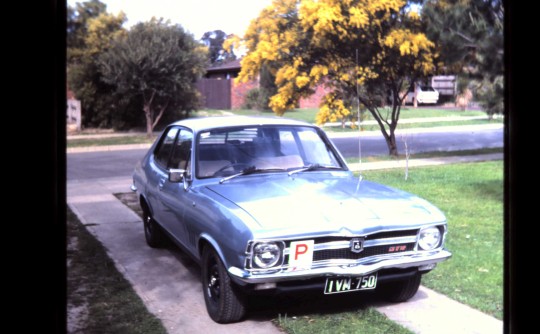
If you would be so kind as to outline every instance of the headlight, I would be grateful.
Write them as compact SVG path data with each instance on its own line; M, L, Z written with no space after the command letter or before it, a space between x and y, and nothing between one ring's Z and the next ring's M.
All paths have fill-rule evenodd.
M431 250L439 246L442 238L439 228L435 227L430 227L421 230L418 241L418 245L420 250Z
M282 255L284 246L280 243L276 242L262 242L256 243L253 247L253 255L252 257L253 263L256 267L264 269L273 267L277 264L282 262Z

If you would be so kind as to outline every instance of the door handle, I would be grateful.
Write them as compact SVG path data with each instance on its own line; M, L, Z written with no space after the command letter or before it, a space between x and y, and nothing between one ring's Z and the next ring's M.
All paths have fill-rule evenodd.
M160 178L159 182L158 187L160 191L163 190L164 184L165 186L166 179L164 178Z

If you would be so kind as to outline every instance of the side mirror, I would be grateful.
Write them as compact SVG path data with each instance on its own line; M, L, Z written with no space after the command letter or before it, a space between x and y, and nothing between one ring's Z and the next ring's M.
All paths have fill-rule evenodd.
M168 173L168 178L169 182L174 183L178 183L183 182L183 186L185 191L187 191L188 190L191 179L186 175L186 170L182 169L170 169Z
M169 182L174 183L178 183L183 181L184 180L185 172L187 172L183 169L170 169L168 174L168 178Z

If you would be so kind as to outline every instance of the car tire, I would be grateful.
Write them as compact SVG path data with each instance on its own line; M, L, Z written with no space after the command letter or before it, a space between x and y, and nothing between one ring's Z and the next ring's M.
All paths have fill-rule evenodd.
M207 246L203 249L202 260L202 284L205 302L209 316L217 323L227 323L236 322L242 319L245 314L245 310L244 299L242 295L233 284L220 258L211 246Z
M153 248L160 248L164 246L165 242L165 237L160 227L153 218L150 213L147 207L143 206L143 221L145 238L148 245Z
M384 288L384 293L385 299L391 302L397 303L406 301L413 297L417 292L419 288L421 281L421 274L417 273L414 275L407 279L389 283Z

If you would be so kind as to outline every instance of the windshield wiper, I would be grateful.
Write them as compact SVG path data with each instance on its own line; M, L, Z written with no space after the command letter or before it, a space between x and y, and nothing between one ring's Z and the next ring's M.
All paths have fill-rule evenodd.
M221 184L229 180L239 176L247 175L264 172L281 171L285 171L285 169L277 168L270 168L264 169L258 168L255 166L251 166L242 170L241 172L223 178L218 182Z
M311 171L325 169L332 169L330 170L342 169L341 167L325 165L317 164L310 164L310 165L299 168L295 170L289 172L288 175L290 176L296 173L308 171Z

